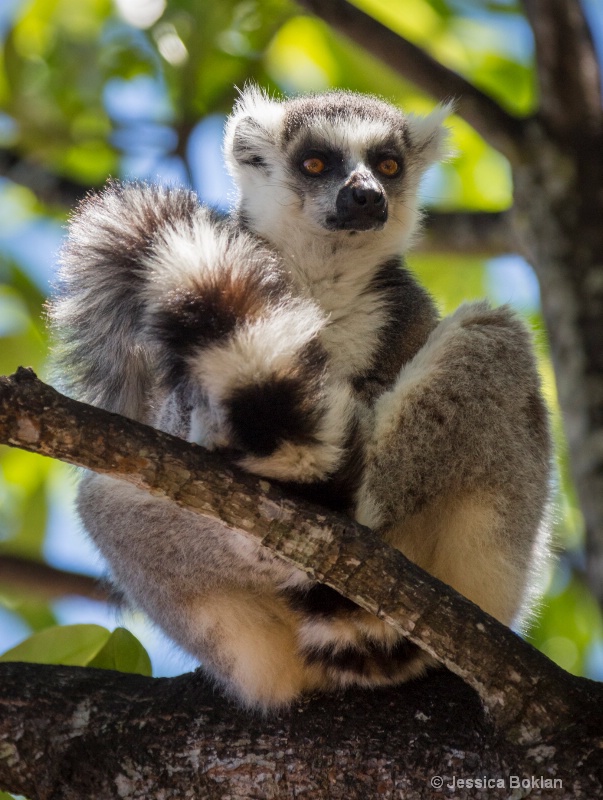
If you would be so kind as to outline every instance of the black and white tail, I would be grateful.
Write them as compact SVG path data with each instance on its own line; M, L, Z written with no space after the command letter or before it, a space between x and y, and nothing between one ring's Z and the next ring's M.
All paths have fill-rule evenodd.
M146 261L153 249L158 230L179 227L190 227L199 207L194 193L133 184L125 185L113 183L102 194L92 195L82 202L70 224L68 240L62 251L56 296L49 306L49 315L57 336L55 367L61 385L67 393L85 402L138 419L145 419L148 399L154 376L154 363L156 356L145 335L145 314L144 291L149 279Z

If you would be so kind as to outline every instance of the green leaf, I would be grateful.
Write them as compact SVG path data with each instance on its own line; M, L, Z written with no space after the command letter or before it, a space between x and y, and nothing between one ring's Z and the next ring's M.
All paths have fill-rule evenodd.
M14 662L19 661L31 663L58 664L69 666L86 666L152 676L152 671L150 659L144 647L130 632L123 628L118 628L112 632L101 626L92 624L76 624L72 625L50 627L33 635L0 656L0 662Z
M118 627L113 632L104 646L87 666L124 672L140 674L150 677L152 673L151 661L144 647L134 635L124 628Z
M110 632L102 626L90 624L77 624L65 626L54 626L35 634L0 656L0 662L13 662L18 661L32 663L57 664L69 666L88 666L103 648L111 636Z

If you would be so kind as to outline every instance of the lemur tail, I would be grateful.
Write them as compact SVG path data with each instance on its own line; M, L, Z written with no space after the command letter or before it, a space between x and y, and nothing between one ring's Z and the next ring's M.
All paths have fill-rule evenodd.
M143 421L155 371L153 346L145 335L145 290L150 277L146 262L159 231L189 225L199 210L198 200L193 192L135 184L124 185L113 182L103 193L90 196L82 202L70 225L68 240L62 251L56 296L49 306L49 316L57 338L55 369L64 391L78 399Z

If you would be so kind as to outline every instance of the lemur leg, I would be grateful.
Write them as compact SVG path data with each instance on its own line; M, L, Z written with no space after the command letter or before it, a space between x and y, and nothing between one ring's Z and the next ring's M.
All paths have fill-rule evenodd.
M394 387L376 402L373 436L368 449L366 477L359 492L358 520L381 532L384 538L429 572L449 584L503 622L510 624L526 606L525 587L542 553L549 463L548 418L540 396L538 378L524 326L507 308L489 309L484 303L465 306L439 324L418 354L402 370Z
M502 622L509 625L513 622L523 601L524 565L518 563L507 542L510 533L507 519L497 508L497 499L495 495L478 491L459 495L453 490L385 532L384 538L433 575L444 581Z
M197 658L233 694L247 704L266 707L287 703L303 691L314 688L318 681L317 669L300 658L297 637L299 616L276 587L296 586L307 580L305 575L280 561L243 536L143 491L106 476L87 475L82 482L78 502L80 515L90 534L112 566L113 577L131 603L142 609L185 649Z

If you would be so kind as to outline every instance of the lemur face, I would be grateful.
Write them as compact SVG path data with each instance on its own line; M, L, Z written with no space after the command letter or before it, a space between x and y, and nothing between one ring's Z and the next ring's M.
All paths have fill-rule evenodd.
M388 220L389 208L404 192L404 145L395 135L383 135L379 125L361 128L356 120L341 123L336 119L332 121L322 120L318 124L303 126L285 149L289 187L300 199L303 211L319 226L330 231L360 231L381 230Z
M225 140L225 157L239 189L239 210L252 229L272 241L291 230L292 225L312 230L316 236L339 236L358 232L378 234L386 229L398 237L411 234L417 219L416 198L420 176L429 165L440 156L445 133L441 122L450 109L440 109L427 118L406 117L396 108L373 97L345 92L333 92L281 101L271 100L254 87L243 93L228 124Z

